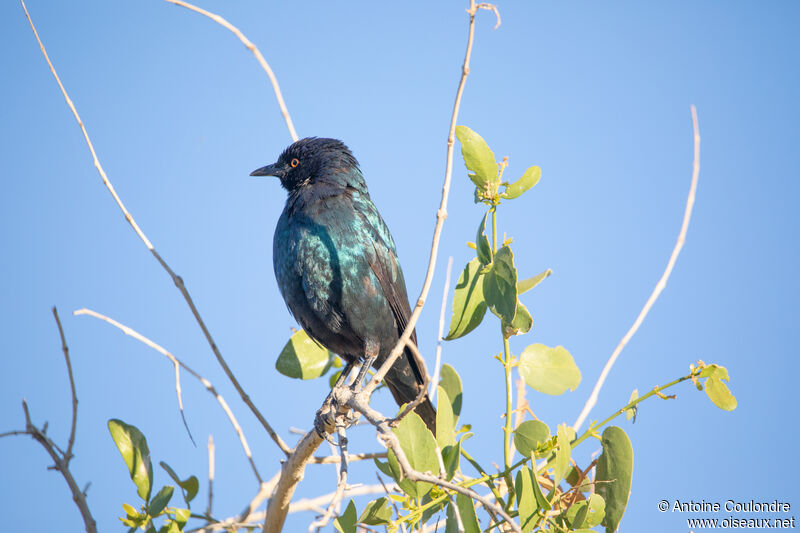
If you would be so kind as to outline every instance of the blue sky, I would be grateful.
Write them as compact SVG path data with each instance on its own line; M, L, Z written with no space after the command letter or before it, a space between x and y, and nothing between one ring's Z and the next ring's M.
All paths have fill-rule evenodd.
M543 169L540 185L500 211L500 230L512 235L521 276L552 268L554 275L522 299L534 316L534 331L511 342L516 354L534 341L569 348L584 376L578 390L556 398L528 392L533 411L552 427L575 419L608 356L634 319L663 270L677 236L690 179L692 150L689 105L697 105L703 142L700 181L686 245L666 289L611 374L592 416L601 419L625 403L634 387L642 392L684 374L697 358L727 366L740 407L730 414L718 409L688 383L676 389L677 400L645 402L635 424L623 423L636 453L632 498L620 531L682 531L688 514L657 512L658 500L782 500L799 506L795 461L798 296L799 169L797 156L800 6L792 2L702 2L500 3L503 25L493 32L494 16L481 11L460 121L479 132L499 156L509 155L512 178L534 163ZM70 345L80 402L74 472L80 484L90 481L89 502L102 531L116 530L122 502L136 502L135 491L105 427L108 418L120 418L143 429L155 460L206 478L206 437L212 432L217 444L215 515L235 514L258 488L232 430L212 397L186 375L183 384L187 420L199 446L193 446L179 419L170 364L151 350L95 319L70 314L87 306L127 324L166 347L216 384L240 418L263 476L277 470L279 453L227 383L177 290L127 225L99 179L82 137L49 72L18 3L0 5L0 48L5 82L0 85L0 154L4 165L1 216L0 309L0 432L24 426L20 400L27 397L35 422L49 421L49 435L64 444L69 432L69 389L50 306L58 305ZM250 171L273 161L290 140L264 72L234 36L202 16L162 2L31 2L28 7L53 60L85 123L105 169L133 215L170 265L182 276L231 367L272 424L289 440L289 427L308 428L327 390L323 380L298 383L276 373L273 362L295 324L280 298L271 267L272 233L285 198L277 182L247 177ZM445 139L466 38L465 2L439 2L434 5L227 2L209 1L201 5L228 18L258 45L277 74L299 134L342 138L358 157L375 201L394 234L412 299L421 289L444 169ZM6 525L18 530L49 531L53 526L33 517L54 516L65 531L83 527L62 478L49 470L44 450L26 437L0 439L0 496ZM503 346L492 327L484 324L468 338L444 345L444 361L456 367L464 380L466 417L476 434L468 447L486 463L501 462L502 367L492 358ZM474 254L467 246L482 215L457 152L452 193L433 291L418 328L422 351L432 365L444 270L449 255L457 272ZM297 492L303 498L334 490L334 469L316 466ZM357 430L350 451L377 450L371 431ZM352 482L375 483L371 467L358 465L351 475ZM305 529L312 515L292 515L287 530ZM600 446L588 442L577 453L583 461ZM375 404L392 409L385 393Z

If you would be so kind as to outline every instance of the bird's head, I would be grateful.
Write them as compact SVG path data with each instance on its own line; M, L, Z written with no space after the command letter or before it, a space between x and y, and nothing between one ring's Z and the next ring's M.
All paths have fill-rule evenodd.
M276 162L253 171L250 176L274 176L279 178L283 187L290 192L324 177L344 171L349 171L358 167L358 162L344 143L336 139L310 137L296 141L283 151Z

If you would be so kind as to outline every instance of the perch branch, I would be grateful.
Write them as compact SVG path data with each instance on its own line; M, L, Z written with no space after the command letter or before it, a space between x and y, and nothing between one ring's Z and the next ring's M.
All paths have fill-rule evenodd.
M32 29L41 51L59 87L83 134L86 143L92 155L94 164L104 184L122 212L126 220L158 262L167 273L183 296L219 363L246 405L248 406L279 448L287 454L291 451L289 447L273 429L253 403L236 378L224 359L204 321L201 317L181 277L176 274L155 249L153 245L138 225L123 203L107 176L98 158L86 129L75 106L62 83L49 57L34 25L25 5L21 0L22 5L29 23Z
M635 321L619 343L607 361L595 385L580 414L573 425L576 433L596 403L601 389L611 369L621 352L639 328L651 308L665 287L680 252L684 244L695 200L695 195L698 181L700 166L700 136L696 108L692 104L691 111L693 130L694 152L691 183L686 203L683 220L678 238L665 270Z

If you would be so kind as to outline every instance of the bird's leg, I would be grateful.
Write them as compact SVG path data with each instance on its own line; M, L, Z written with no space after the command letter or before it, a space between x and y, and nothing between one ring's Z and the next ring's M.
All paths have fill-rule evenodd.
M335 399L335 391L343 387L356 362L350 360L342 370L340 375L329 394L316 414L314 422L314 425L319 435L323 437L330 442L335 444L329 435L335 430L335 418L338 412L338 407L332 409L332 405Z
M359 372L356 379L351 386L351 390L354 392L358 391L361 387L364 379L367 373L377 358L380 347L379 343L369 337L365 342L365 354L364 361Z

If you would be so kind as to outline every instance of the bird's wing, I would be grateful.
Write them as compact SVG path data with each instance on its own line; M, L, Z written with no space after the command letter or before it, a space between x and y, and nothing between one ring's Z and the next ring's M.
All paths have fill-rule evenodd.
M361 200L356 196L354 200L355 210L365 223L364 227L372 233L373 251L367 256L370 266L380 285L386 299L389 304L398 326L398 335L402 334L409 322L411 314L403 273L398 259L394 242L385 223L374 205L368 198ZM411 350L406 350L409 361L418 383L423 384L427 381L424 361L417 358ZM412 331L410 339L416 346L417 342L416 332Z

